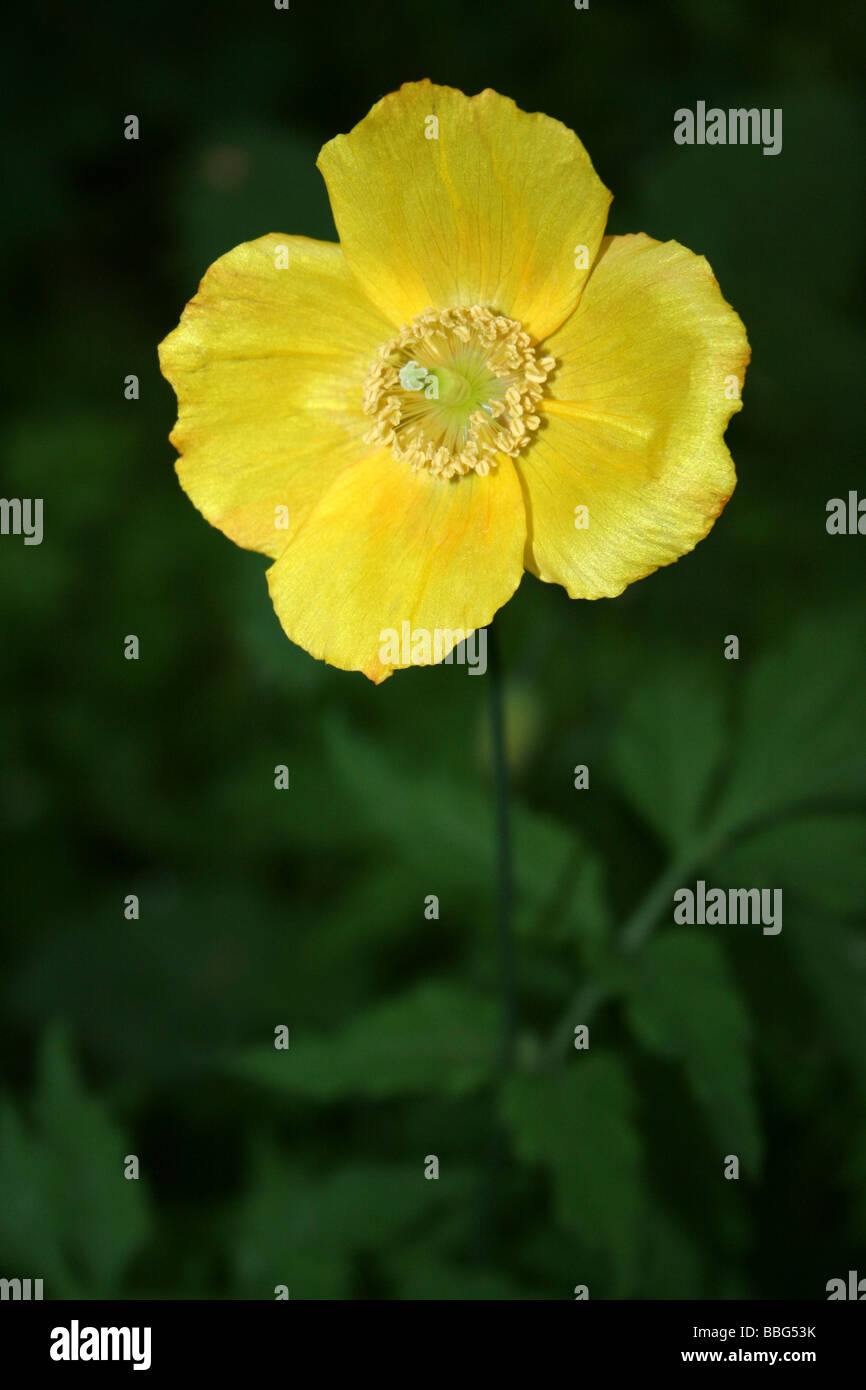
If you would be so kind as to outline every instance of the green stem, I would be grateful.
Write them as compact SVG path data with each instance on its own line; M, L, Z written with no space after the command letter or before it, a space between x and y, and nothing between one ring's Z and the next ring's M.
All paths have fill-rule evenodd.
M639 948L653 930L663 909L668 902L672 893L694 866L696 856L692 854L674 861L656 881L641 901L624 926L614 946L614 955L627 956ZM597 1009L616 989L615 985L586 981L578 988L556 1025L545 1048L544 1059L549 1066L561 1061L576 1024L587 1024Z
M574 1028L579 1024L587 1024L600 1004L604 1002L610 991L599 984L588 981L579 987L561 1016L551 1035L542 1059L546 1065L554 1065L562 1061L564 1052L574 1033Z
M696 856L690 855L674 861L660 876L642 900L623 928L617 944L622 953L629 954L641 946L656 925L662 911L670 902L672 894L694 868Z
M491 751L495 813L497 926L498 967L501 1001L501 1017L497 1083L491 1089L492 1123L487 1140L486 1159L480 1181L475 1227L475 1257L481 1261L489 1261L497 1233L498 1220L503 1200L503 1186L507 1171L508 1139L499 1113L498 1102L500 1087L513 1070L516 1038L516 1017L513 926L513 880L510 809L506 754L503 673L498 640L492 627L487 627L489 667Z
M495 628L487 628L489 651L491 746L495 804L497 859L497 907L499 968L502 1017L499 1064L503 1077L511 1072L514 1059L517 1022L514 969L512 840L505 732L504 685L500 647Z

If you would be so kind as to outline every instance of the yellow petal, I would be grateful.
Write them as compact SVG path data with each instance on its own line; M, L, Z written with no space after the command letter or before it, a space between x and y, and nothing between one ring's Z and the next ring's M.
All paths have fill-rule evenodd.
M286 634L314 656L344 670L360 670L378 684L397 667L426 663L421 637L414 657L394 652L393 632L402 650L403 623L409 623L412 635L426 633L431 652L438 632L443 656L466 634L487 625L521 582L526 529L522 494L511 460L504 457L488 476L472 474L445 482L396 460L386 449L342 472L268 574L271 597Z
M730 415L741 408L739 397L750 353L744 326L724 299L707 262L674 242L662 244L644 235L607 238L575 314L543 347L558 360L549 382L551 396L542 403L543 424L529 451L514 460L525 489L528 517L527 567L545 581L560 583L575 598L615 597L630 583L685 555L707 534L733 491L737 477L723 436Z
M206 519L240 545L277 557L339 471L371 450L361 440L369 424L361 405L363 383L378 348L394 331L362 294L347 270L339 246L276 233L236 247L211 266L178 326L160 346L161 369L177 393L179 418L171 439L182 456L176 466L181 485Z
M406 85L380 101L351 133L328 142L318 157L347 262L368 295L396 325L405 324L428 307L481 304L519 321L538 340L563 322L575 306L602 238L611 195L598 178L580 140L561 123L543 114L521 112L512 101L488 90L470 99L458 91L425 81Z

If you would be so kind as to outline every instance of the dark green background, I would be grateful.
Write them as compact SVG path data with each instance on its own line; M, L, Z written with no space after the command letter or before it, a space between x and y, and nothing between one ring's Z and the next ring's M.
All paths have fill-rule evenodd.
M172 3L47 12L40 29L8 33L1 257L12 300L2 334L3 496L43 496L46 538L40 549L0 538L3 627L0 1276L44 1277L46 1296L269 1297L280 1282L297 1298L567 1298L584 1282L593 1297L823 1297L827 1279L866 1266L864 591L865 538L825 534L826 500L863 485L861 325L858 321L864 151L858 5L680 0L665 3L381 4ZM489 684L457 667L399 673L380 688L318 664L286 641L270 609L263 558L237 549L198 516L173 478L173 394L157 372L156 350L210 262L239 242L272 231L334 237L316 151L400 82L426 76L473 93L488 85L575 128L615 197L609 230L676 238L708 258L753 344L743 410L728 431L741 482L720 522L696 552L610 601L579 603L529 577L495 623L503 645L516 813L519 1069L504 1085L494 1079L498 1024L493 828L486 727ZM719 885L783 887L784 929L672 926L671 890L700 878ZM672 112L695 103L783 108L784 149L675 147ZM589 1054L549 1043L578 989L597 989ZM616 942L634 915L650 930L640 950L624 956ZM126 1153L141 1157L141 1182L121 1178ZM291 1052L271 1048L277 1023L291 1027ZM291 791L273 790L275 764L291 766ZM573 790L574 764L590 765L590 791ZM123 920L126 894L140 894L141 920ZM125 634L140 636L141 660L123 660ZM439 1155L440 1182L423 1180L425 1154ZM740 1182L722 1178L727 1153L740 1155ZM126 114L140 116L140 141L122 139ZM123 400L127 373L141 377L141 400ZM722 659L729 633L740 636L741 660ZM428 893L440 896L439 922L423 918Z

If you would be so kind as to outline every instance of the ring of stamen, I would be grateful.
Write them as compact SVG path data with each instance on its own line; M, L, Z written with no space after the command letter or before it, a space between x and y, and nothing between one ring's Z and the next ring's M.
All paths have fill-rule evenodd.
M407 462L414 471L424 469L444 481L474 471L484 476L496 465L498 454L517 455L541 423L536 408L556 359L537 357L530 338L518 322L479 306L425 310L380 349L363 388L363 410L374 421L364 441L390 446L396 458Z

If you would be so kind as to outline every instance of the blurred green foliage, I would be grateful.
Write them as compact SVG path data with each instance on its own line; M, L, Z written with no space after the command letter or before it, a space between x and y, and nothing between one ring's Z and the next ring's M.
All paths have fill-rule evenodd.
M11 197L0 235L11 302L3 344L3 495L45 497L43 546L0 545L4 630L2 747L3 923L0 1274L45 1278L46 1296L269 1297L280 1283L296 1298L482 1299L598 1297L822 1297L827 1279L866 1261L866 1029L866 710L863 538L826 536L825 502L859 484L863 355L855 292L862 262L862 121L856 6L690 1L496 6L496 17L451 0L396 15L392 7L189 5L157 1L134 9L92 5L18 48L4 84L15 116L2 171ZM200 520L176 485L167 437L175 409L154 353L211 260L241 240L272 231L334 235L314 155L386 91L421 75L474 91L489 85L576 128L615 196L610 229L674 237L707 256L753 342L744 410L728 431L741 482L723 518L695 553L609 602L579 604L529 578L497 621L506 656L515 809L518 1066L504 1084L496 1074L499 1009L493 886L495 860L484 681L457 667L399 674L379 689L318 664L285 641L268 603L262 558L240 552ZM674 146L673 110L697 102L784 108L784 153ZM696 881L784 888L784 930L671 926L672 891ZM573 1025L590 1022L590 1052L572 1050ZM723 1181L726 1153L740 1154L741 1181ZM275 764L291 766L291 791L274 792ZM121 138L127 112L142 121L137 145ZM141 400L123 400L123 376L140 375ZM139 634L141 660L122 660L125 634ZM141 1182L121 1178L128 1153L140 1155ZM141 921L123 920L126 894L141 896ZM722 659L726 634L740 635L741 660ZM572 787L577 763L590 766L590 791ZM278 1023L291 1028L289 1052L271 1045ZM422 1176L428 1154L440 1160L438 1183ZM439 895L439 920L424 918L426 895Z

